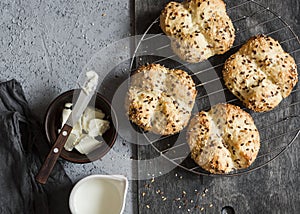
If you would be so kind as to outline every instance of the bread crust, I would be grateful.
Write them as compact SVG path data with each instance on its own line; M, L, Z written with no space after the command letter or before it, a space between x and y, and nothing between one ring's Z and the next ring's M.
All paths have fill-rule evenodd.
M221 0L193 0L189 1L184 1L183 3L173 2L168 3L162 11L160 18L160 26L166 35L171 37L171 46L174 52L183 60L193 63L200 62L207 59L212 56L218 54L222 54L229 50L233 44L235 37L235 32L234 27L229 17L226 12L226 4Z
M175 69L170 69L158 64L150 64L148 65L139 67L135 74L131 78L131 83L127 98L127 111L130 120L142 128L146 131L150 131L157 134L164 135L169 135L174 134L182 130L188 123L197 93L195 86L195 84L186 71Z
M211 108L211 110L207 112L203 111L200 112L192 118L188 127L187 137L187 141L190 147L192 159L200 166L211 173L218 174L228 173L235 169L240 169L249 167L255 159L258 153L260 146L260 140L259 133L250 114L231 104L217 104Z
M229 90L243 102L246 107L257 112L263 112L271 110L277 106L282 100L284 98L290 95L291 91L298 81L297 67L294 59L282 49L279 42L268 36L262 35L258 35L251 38L234 54L226 60L223 70L223 75L225 84Z

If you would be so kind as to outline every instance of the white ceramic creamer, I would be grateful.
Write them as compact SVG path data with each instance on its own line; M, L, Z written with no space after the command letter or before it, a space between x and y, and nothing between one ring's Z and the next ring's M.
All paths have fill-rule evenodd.
M74 187L71 193L69 201L70 210L74 214L119 214L123 213L127 191L128 185L128 181L125 176L117 175L91 175L79 181Z

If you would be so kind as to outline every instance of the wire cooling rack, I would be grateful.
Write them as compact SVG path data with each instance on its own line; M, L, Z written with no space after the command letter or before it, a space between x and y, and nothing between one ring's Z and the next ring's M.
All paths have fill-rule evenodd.
M264 34L272 37L279 41L284 50L290 53L294 58L299 68L300 62L300 42L298 37L288 24L284 21L282 17L268 7L254 0L249 0L227 8L227 12L232 20L236 30L236 37L235 42L231 50L224 54L212 57L210 59L200 63L192 64L182 61L172 52L169 39L166 39L159 26L159 17L150 25L137 43L131 66L132 71L140 65L148 63L158 63L170 68L177 68L185 70L190 74L195 81L198 93L195 106L193 113L203 110L209 110L215 102L225 102L240 106L244 110L251 114L260 133L261 139L261 147L258 155L254 163L248 169L237 170L227 174L228 176L244 174L260 168L271 162L288 149L289 146L296 141L300 133L300 86L297 84L289 97L283 100L280 105L270 112L258 113L246 109L238 99L232 95L224 85L222 77L222 69L225 61L230 55L234 53L252 36L259 34ZM190 151L185 139L186 129L179 134L170 136L158 136L144 132L145 140L152 145L157 154L162 156L168 160L184 169L199 175L212 175L201 168L190 158Z

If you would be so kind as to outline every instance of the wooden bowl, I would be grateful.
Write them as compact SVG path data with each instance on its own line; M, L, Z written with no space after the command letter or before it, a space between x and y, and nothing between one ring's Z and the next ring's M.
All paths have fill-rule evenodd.
M116 114L111 105L103 96L96 92L94 102L89 103L89 106L102 110L105 115L104 119L110 121L110 129L105 132L102 137L104 142L101 146L92 152L87 155L81 154L75 149L68 151L63 149L60 155L63 158L69 161L76 163L86 163L91 162L97 160L101 158L111 149L115 142L117 135L117 121ZM58 136L58 131L61 127L61 122L62 112L66 103L72 103L73 99L79 96L80 91L79 89L75 89L63 93L53 100L49 106L46 113L44 123L45 130L47 138L51 146L53 144Z

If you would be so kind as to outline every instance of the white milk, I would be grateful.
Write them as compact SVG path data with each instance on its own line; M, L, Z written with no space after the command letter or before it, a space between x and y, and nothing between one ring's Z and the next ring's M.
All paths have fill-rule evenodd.
M125 177L119 176L109 176L93 175L95 176L90 176L82 180L76 184L71 194L70 199L70 208L72 213L77 214L119 214L123 212L127 186L127 181Z

